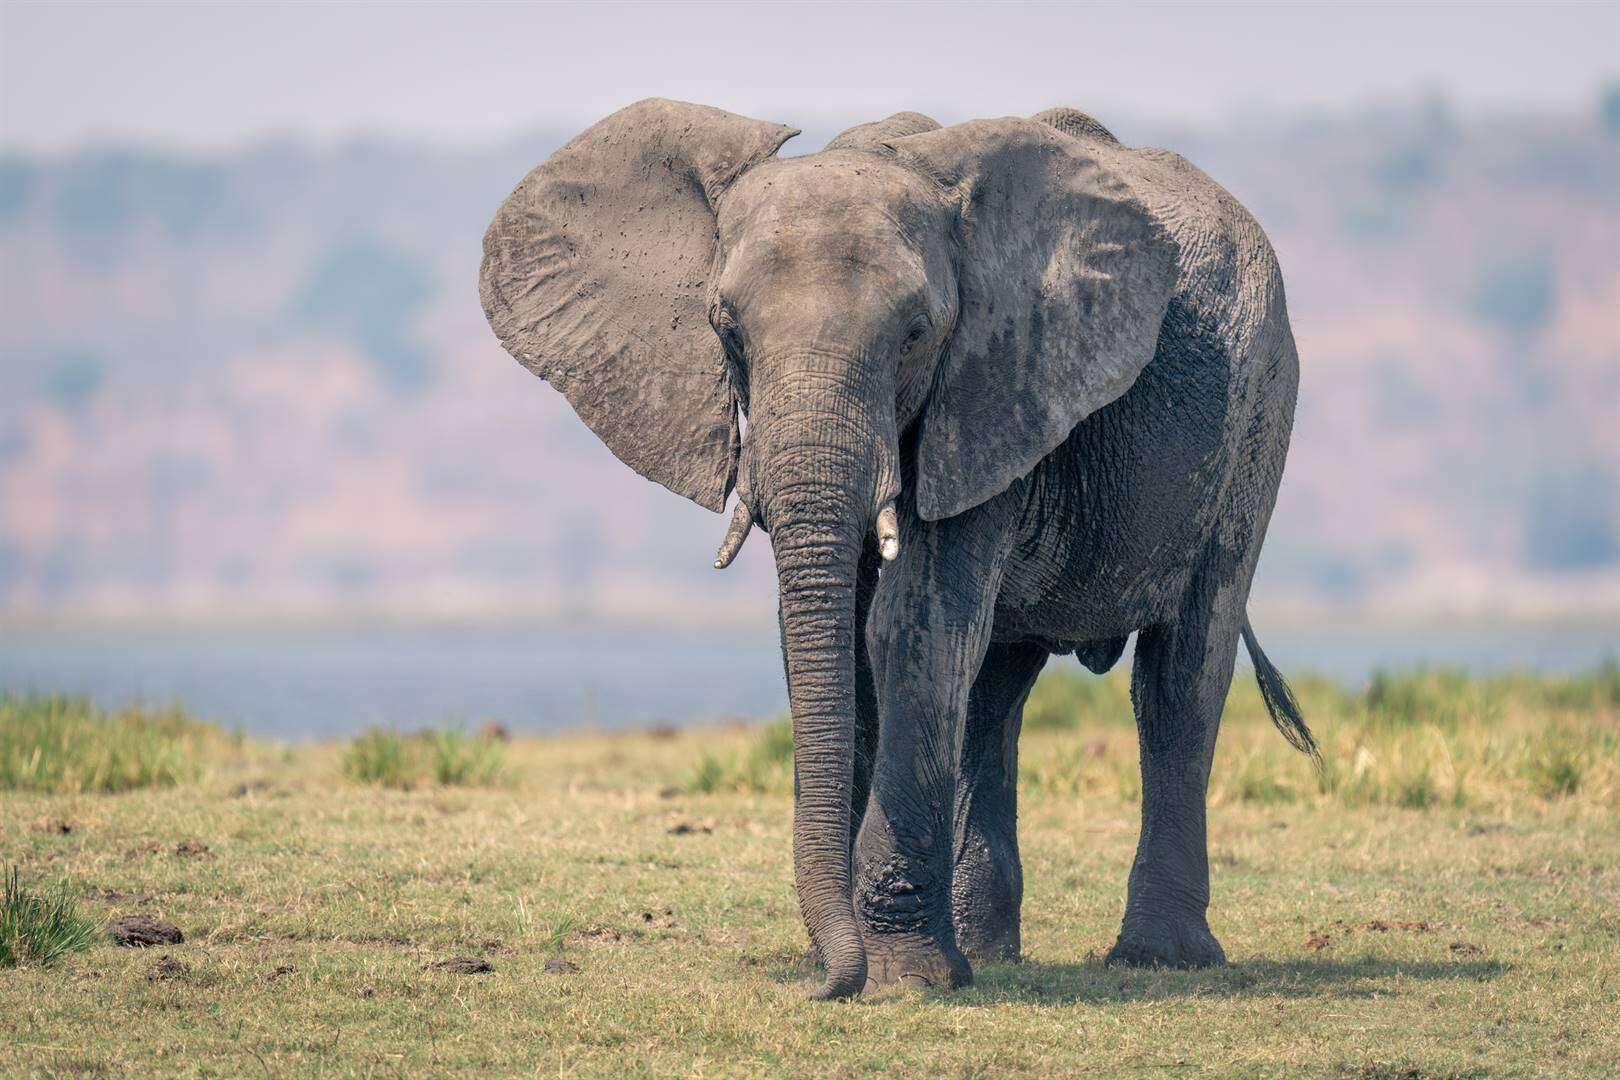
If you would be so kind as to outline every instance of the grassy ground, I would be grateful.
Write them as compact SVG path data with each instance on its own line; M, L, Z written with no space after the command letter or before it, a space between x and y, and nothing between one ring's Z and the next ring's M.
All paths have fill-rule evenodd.
M781 729L525 739L499 745L475 737L281 748L200 733L178 717L100 716L78 707L12 700L0 713L0 856L41 889L65 881L86 916L157 915L183 928L182 945L126 950L104 941L55 962L0 970L0 1074L142 1070L198 1074L668 1073L699 1074L892 1072L935 1075L1176 1069L1243 1075L1421 1076L1620 1072L1620 673L1611 668L1582 680L1468 680L1442 674L1381 680L1359 696L1307 681L1299 689L1328 761L1320 778L1267 725L1246 674L1240 674L1223 731L1212 800L1213 925L1233 964L1193 974L1108 970L1099 961L1116 932L1136 829L1135 743L1122 681L1049 674L1036 693L1024 742L1025 963L979 968L974 987L957 993L895 991L851 1003L812 1005L789 864L790 784ZM429 967L457 956L488 961L486 974ZM138 747L109 765L104 750L114 736Z

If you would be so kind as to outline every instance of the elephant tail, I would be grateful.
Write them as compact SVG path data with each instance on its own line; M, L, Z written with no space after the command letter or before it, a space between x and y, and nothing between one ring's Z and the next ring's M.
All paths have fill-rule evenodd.
M1281 673L1271 662L1259 645L1249 621L1245 616L1241 631L1241 636L1252 662L1263 700L1273 723L1294 748L1310 756L1319 770L1322 766L1322 761L1317 744L1302 715L1297 699Z

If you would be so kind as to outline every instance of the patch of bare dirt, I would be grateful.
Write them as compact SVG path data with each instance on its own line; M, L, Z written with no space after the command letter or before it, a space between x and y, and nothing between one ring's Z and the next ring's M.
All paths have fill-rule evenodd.
M1315 951L1320 951L1330 946L1338 938L1346 938L1358 932L1387 933L1393 931L1416 933L1426 933L1434 930L1434 925L1427 920L1394 919L1371 919L1356 923L1350 923L1345 920L1335 920L1326 928L1316 928L1311 930L1305 943L1306 947Z
M149 947L168 944L179 944L185 940L181 930L173 924L149 915L136 914L114 917L108 924L108 932L115 944L124 947Z
M712 834L714 830L712 824L699 822L680 821L673 824L666 830L667 834L677 836L699 834L707 835Z
M166 954L157 959L148 970L146 975L147 981L167 981L185 978L189 975L191 970L189 965Z
M433 970L465 975L489 973L495 970L489 961L481 957L463 956L456 956L425 964L422 970Z
M671 908L666 907L660 911L649 910L641 912L641 920L645 927L655 929L670 929L678 926Z

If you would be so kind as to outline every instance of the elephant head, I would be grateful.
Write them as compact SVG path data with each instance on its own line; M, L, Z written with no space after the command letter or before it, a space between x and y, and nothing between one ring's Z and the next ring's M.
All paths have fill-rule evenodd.
M1176 246L1134 189L1117 143L1016 117L943 127L912 113L847 131L820 154L783 160L774 154L795 129L694 105L652 99L621 110L580 135L530 174L502 206L487 234L480 292L489 321L510 353L557 388L616 455L641 474L717 512L734 486L744 495L716 565L724 565L754 522L768 530L775 553L796 749L795 879L804 919L829 971L822 997L858 993L865 981L865 952L851 904L849 838L853 748L856 580L862 544L875 543L891 559L904 539L896 504L930 521L965 512L1002 492L1063 441L1078 421L1123 393L1152 355L1175 278ZM738 409L748 417L746 445L739 437Z

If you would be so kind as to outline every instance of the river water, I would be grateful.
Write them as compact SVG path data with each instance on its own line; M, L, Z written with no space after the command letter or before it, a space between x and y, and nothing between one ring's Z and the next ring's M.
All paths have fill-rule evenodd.
M583 629L460 625L182 630L6 630L0 640L0 690L84 694L104 705L180 703L196 713L257 737L287 739L342 737L374 725L407 730L430 725L477 726L493 719L516 731L680 725L776 715L787 708L781 661L772 632ZM1517 669L1559 672L1581 670L1620 653L1620 624L1588 620L1577 623L1259 626L1261 640L1273 660L1288 673L1316 672L1356 686L1377 669L1446 664L1480 673Z

